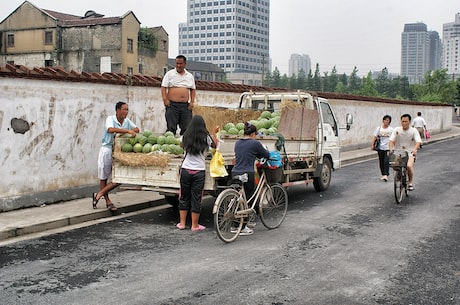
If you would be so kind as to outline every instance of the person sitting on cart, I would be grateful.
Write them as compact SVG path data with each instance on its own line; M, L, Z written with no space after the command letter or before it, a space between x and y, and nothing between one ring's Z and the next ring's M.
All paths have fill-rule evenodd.
M408 177L409 181L408 186L408 190L410 191L414 190L413 182L414 174L414 164L418 149L419 149L422 142L419 132L415 128L410 126L411 122L411 114L403 114L401 117L401 126L395 127L390 137L389 148L390 155L394 149L399 149L404 150L408 152L408 160L407 164L408 172Z

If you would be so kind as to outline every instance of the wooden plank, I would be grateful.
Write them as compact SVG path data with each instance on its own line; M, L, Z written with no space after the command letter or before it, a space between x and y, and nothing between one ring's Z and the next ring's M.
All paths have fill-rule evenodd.
M295 107L291 108L287 107L283 109L278 131L284 136L286 140L295 139L316 139L317 133L317 128L319 120L319 115L317 111L309 109L302 107Z

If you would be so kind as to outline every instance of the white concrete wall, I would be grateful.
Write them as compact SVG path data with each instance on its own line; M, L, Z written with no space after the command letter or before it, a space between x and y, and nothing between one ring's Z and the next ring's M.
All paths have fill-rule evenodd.
M129 118L137 124L141 131L147 129L157 132L164 132L166 128L163 105L159 87L131 87L82 82L70 82L13 78L0 78L0 127L1 149L0 161L3 178L0 182L0 212L30 206L82 197L81 193L68 191L74 189L82 189L87 196L98 187L97 168L97 157L106 117L115 113L115 103L120 100L127 101L130 109ZM429 129L433 133L449 130L452 124L450 107L420 106L338 100L330 100L342 127L345 123L345 115L348 111L354 115L354 124L350 131L341 130L343 148L352 147L367 146L372 136L372 131L381 121L382 116L387 113L393 116L393 126L398 126L400 114L407 112L414 114L421 110L427 121ZM234 108L238 107L240 94L217 91L197 91L197 103L201 105L213 105ZM31 125L30 130L22 134L13 132L10 121L14 118L23 119Z

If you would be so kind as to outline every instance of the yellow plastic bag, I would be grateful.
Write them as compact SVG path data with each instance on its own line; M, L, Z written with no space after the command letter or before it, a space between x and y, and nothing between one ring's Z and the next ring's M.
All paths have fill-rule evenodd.
M217 149L213 155L213 156L210 162L210 176L214 178L219 177L223 177L228 176L228 173L225 167L225 164L224 159L220 151Z

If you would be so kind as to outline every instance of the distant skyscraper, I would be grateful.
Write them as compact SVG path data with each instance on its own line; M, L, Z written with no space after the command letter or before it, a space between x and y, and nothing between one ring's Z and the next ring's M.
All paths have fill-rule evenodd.
M434 31L427 31L427 26L423 23L404 24L404 32L402 33L401 46L401 75L408 77L410 84L419 83L423 79L427 71L437 70L441 68L441 57L442 51L440 38L438 33Z
M447 69L447 73L455 79L459 78L460 70L460 13L455 14L455 22L443 24L443 57L442 55L443 61L442 67Z
M221 0L217 1L205 0L187 0L187 22L179 24L179 53L185 55L189 60L207 62L211 62L219 66L226 72L249 73L263 74L262 70L268 71L269 61L269 26L270 0Z
M311 60L309 56L309 55L302 54L304 55L295 54L291 54L289 61L288 77L292 77L294 75L298 75L298 73L302 70L304 71L307 76L311 68Z

